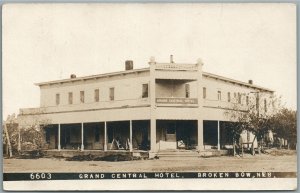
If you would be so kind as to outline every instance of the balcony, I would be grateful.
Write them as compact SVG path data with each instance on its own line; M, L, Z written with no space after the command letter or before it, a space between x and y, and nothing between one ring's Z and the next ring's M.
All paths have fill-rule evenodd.
M156 70L161 70L178 71L197 71L198 69L198 65L196 64L178 64L170 63L172 64L168 63L158 63L160 64L156 64L155 67Z

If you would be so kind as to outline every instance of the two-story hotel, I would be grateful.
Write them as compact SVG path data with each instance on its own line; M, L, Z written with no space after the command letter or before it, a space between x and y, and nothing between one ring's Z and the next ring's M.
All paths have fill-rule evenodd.
M194 64L182 64L174 63L171 55L170 63L158 63L151 57L148 68L133 69L133 61L126 61L124 71L81 77L71 76L67 79L39 83L35 84L40 87L40 107L20 109L19 117L20 125L25 127L31 124L38 123L44 125L46 149L60 151L69 150L84 151L88 150L137 152L141 151L148 152L151 157L164 150L173 150L182 149L204 151L210 149L222 150L227 145L232 143L232 136L230 136L230 127L225 126L230 120L224 114L235 104L244 107L259 94L263 93L269 95L273 94L273 90L254 85L251 80L247 83L201 71L203 64L201 60ZM268 111L266 103L268 98L260 98L265 103L263 111Z

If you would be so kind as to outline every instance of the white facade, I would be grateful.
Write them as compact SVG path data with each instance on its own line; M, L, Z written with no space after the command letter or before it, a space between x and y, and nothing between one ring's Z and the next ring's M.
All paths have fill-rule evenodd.
M60 125L77 123L81 125L82 150L84 150L84 123L103 123L103 131L98 135L103 135L103 150L107 151L110 140L114 143L115 130L111 135L107 129L107 123L125 121L117 127L128 127L128 144L133 144L134 139L148 138L149 151L154 153L165 148L178 148L178 142L187 137L193 147L203 151L205 145L203 125L205 121L218 121L218 149L220 145L219 121L229 121L224 112L232 107L235 102L242 108L247 106L247 101L254 100L258 96L267 98L273 94L272 90L208 73L202 71L202 61L192 64L158 63L153 60L149 62L149 68L139 69L131 69L119 72L83 77L46 82L37 84L41 89L40 108L28 109L20 109L19 119L21 126L25 126L37 120L47 120L48 124L56 125L60 134ZM59 139L55 142L59 150L61 136L57 134ZM190 125L190 129L185 132L183 124ZM139 133L139 127L145 127L147 131Z

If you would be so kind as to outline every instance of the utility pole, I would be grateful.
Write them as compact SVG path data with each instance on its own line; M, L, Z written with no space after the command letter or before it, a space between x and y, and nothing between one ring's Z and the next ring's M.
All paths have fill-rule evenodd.
M260 103L259 105L260 100L259 91L255 91L257 92L252 92L250 93L255 93L256 95L256 103L257 117L259 123L260 115ZM256 137L257 139L257 134L254 138L253 142L252 143L252 155L256 154L255 153L254 144ZM262 144L262 140L260 145L261 146Z
M20 131L21 133L20 128L20 127L18 124L18 151L20 154L21 148L21 136Z
M6 121L4 121L4 129L6 136L8 146L9 152L9 157L12 157L12 150L9 136L7 128Z
M259 91L257 91L256 94L256 100L257 110L257 114L258 120L260 116L259 109L259 99L260 101L259 95Z

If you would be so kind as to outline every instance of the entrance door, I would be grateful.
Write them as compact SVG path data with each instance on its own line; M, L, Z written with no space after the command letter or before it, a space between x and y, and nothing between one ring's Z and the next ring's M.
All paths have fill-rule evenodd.
M166 141L169 142L176 142L176 129L174 128L167 128L166 131Z

